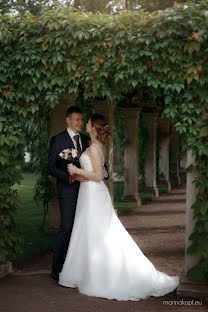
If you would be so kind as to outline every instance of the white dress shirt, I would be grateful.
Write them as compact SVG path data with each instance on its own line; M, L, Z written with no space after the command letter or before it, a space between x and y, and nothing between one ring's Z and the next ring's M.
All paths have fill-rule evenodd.
M74 133L76 132L72 131L68 126L67 131L73 142L75 147L75 149L77 149L77 145L75 140L74 137L75 135L79 135L79 143L82 151L82 145L81 138L79 133Z

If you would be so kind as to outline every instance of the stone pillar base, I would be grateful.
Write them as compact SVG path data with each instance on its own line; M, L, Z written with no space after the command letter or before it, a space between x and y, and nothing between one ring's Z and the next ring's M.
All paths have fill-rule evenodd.
M12 265L12 263L8 262L10 263L0 265L0 278L2 278L7 275L13 272Z
M177 172L172 172L170 178L170 185L171 189L173 184L173 187L178 186L181 184L180 177L181 176L177 175Z
M171 191L171 185L170 181L160 181L159 186L166 186L168 188L168 192Z
M159 191L158 187L146 187L145 186L144 191L149 192L151 192L155 194L155 197L159 197Z
M139 195L137 196L129 195L125 195L122 197L122 201L125 202L134 202L138 208L139 207L143 205L142 204L141 199Z
M185 297L202 298L208 298L208 283L196 282L190 281L186 276L182 276L181 280L176 292L178 297Z
M180 175L177 175L178 186L179 185L181 184L181 180Z

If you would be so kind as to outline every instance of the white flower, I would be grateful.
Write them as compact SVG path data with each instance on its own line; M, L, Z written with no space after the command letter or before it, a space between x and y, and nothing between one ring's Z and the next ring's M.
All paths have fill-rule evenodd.
M73 149L72 150L72 157L75 158L77 157L77 150Z

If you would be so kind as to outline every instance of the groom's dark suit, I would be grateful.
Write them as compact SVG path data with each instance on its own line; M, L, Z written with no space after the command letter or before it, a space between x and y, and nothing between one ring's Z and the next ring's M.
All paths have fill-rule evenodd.
M52 137L49 150L48 161L48 171L50 175L56 177L56 188L59 201L60 212L61 216L61 221L60 228L55 241L52 269L53 274L58 277L59 272L61 272L67 251L70 238L74 221L76 207L79 187L80 182L76 181L72 184L69 183L69 174L67 170L67 162L59 157L59 154L62 150L70 148L76 148L73 143L72 139L66 130L61 133L53 137ZM84 152L89 145L90 138L85 135L80 133L80 135L82 146L82 152Z

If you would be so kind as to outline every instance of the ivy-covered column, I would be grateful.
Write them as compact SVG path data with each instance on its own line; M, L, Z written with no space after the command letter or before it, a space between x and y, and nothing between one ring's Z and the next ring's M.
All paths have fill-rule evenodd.
M100 100L96 100L92 101L92 106L93 104L96 113L99 113L103 115L107 118L110 129L114 128L113 127L113 122L114 110L116 106L116 102L115 101L110 103ZM113 177L112 179L113 173L113 137L111 136L108 142L107 148L106 161L108 168L109 175L109 179L106 182L107 185L111 196L112 202L113 200Z
M169 147L170 149L170 167L174 172L174 180L176 180L178 185L181 184L181 181L179 169L180 165L179 152L179 134L174 132L170 141Z
M145 161L145 184L146 188L147 188L154 191L156 197L160 196L159 195L159 191L157 187L156 180L156 140L157 120L157 114L151 113L144 113L143 115L143 119L146 127L147 127L149 135L149 137L147 145L147 151Z
M187 248L193 243L189 239L190 235L194 232L194 228L196 221L194 218L194 209L191 208L194 203L195 203L198 190L193 182L199 175L199 173L195 167L195 155L192 154L192 150L187 151L187 169L190 165L194 169L190 172L187 172L186 195L186 222L185 245L185 254L184 271L184 275L186 275L181 278L181 282L177 290L177 294L180 296L191 296L202 297L202 292L204 292L203 288L206 287L205 291L207 296L207 289L206 285L200 285L200 283L195 283L190 280L186 277L188 271L196 265L200 259L200 257L194 254L187 253Z
M160 133L159 137L160 143L159 162L159 166L160 182L161 182L167 185L169 191L171 190L171 186L169 178L169 119L160 119L159 128Z
M198 191L195 184L193 182L195 179L199 174L195 167L195 155L193 155L191 150L187 152L187 167L192 166L193 166L193 168L192 172L188 172L187 174L186 195L186 226L185 247L186 251L187 249L191 244L191 240L190 242L189 237L194 231L195 220L194 217L194 209L191 208L192 206L195 202ZM200 259L196 256L185 253L185 274L187 273L189 269L196 265L199 260Z
M66 126L65 116L67 108L71 106L75 105L76 97L78 96L74 96L74 97L70 99L63 96L59 98L59 102L51 112L51 122L50 127L51 136L53 136L65 130ZM55 228L53 229L59 228L60 222L60 216L58 200L55 196L51 201L51 217L50 215L51 223L51 228ZM56 182L56 179L52 177L52 181L55 189Z
M124 185L124 195L123 200L127 201L136 202L137 206L141 206L141 200L138 194L138 174L139 176L138 167L138 137L139 115L141 110L137 108L123 108L124 115L125 121L125 139L127 143L125 147L124 158L125 176Z

